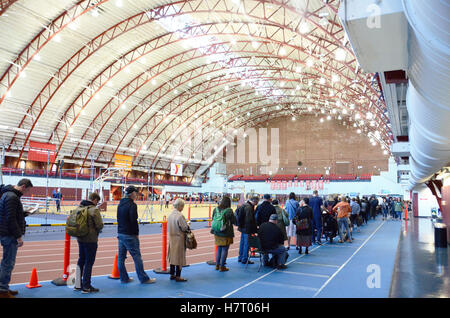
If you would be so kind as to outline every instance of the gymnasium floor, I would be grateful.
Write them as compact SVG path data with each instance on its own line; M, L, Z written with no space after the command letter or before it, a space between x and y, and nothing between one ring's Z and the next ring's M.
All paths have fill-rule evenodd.
M98 255L94 270L92 285L100 289L99 293L86 295L74 291L69 287L57 287L40 278L41 288L29 289L23 284L15 284L10 288L19 290L20 297L63 298L73 297L78 298L152 297L161 298L222 298L254 298L265 297L269 298L350 297L384 298L389 296L394 265L402 223L398 221L382 221L378 218L362 228L360 233L354 233L354 243L314 245L309 255L298 254L296 250L291 248L286 270L275 270L264 267L258 272L258 259L254 259L255 263L246 268L236 260L239 238L235 238L227 263L231 271L223 273L214 270L213 266L207 265L205 261L213 258L213 241L208 229L195 230L199 240L199 249L189 253L188 261L191 265L183 269L182 276L188 279L188 283L178 283L169 280L168 275L155 274L151 269L160 267L160 262L145 263L149 276L157 278L156 284L142 285L137 281L131 257L127 259L127 268L135 282L123 285L119 281L108 279L106 274L98 275L96 271L102 263L102 254ZM113 238L107 239L109 248L113 253L116 243ZM147 246L151 236L141 238L141 247ZM144 260L150 252L143 248ZM76 255L73 255L71 263L76 262ZM109 264L112 264L112 257L108 256ZM112 269L111 265L106 265L107 270ZM159 248L160 243L154 241Z

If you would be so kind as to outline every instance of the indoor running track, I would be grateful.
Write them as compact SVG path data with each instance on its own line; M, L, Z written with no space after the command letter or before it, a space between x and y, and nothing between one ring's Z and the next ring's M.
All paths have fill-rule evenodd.
M314 245L309 255L298 254L296 250L291 248L286 270L275 270L263 267L257 273L258 259L246 269L244 265L237 263L236 256L238 246L236 238L228 263L229 272L219 272L203 261L197 263L193 260L200 256L188 258L191 266L183 268L182 276L188 279L188 283L178 283L169 280L169 275L159 275L148 270L149 275L158 279L154 285L140 285L134 272L130 275L136 280L129 284L123 284L116 280L109 280L106 275L93 277L92 284L101 290L97 294L81 294L68 287L57 287L48 282L39 281L44 287L32 289L27 289L24 284L15 285L10 288L19 290L21 297L78 297L82 298L111 297L200 298L225 298L229 297L248 298L292 298L329 297L380 298L389 297L389 293L397 248L401 229L401 222L376 220L362 227L361 233L354 233L354 243ZM212 247L213 240L204 243L204 249L200 248L195 254L207 256ZM207 237L209 231L207 229L195 231L201 245L203 236ZM146 268L160 267L159 262L146 262ZM132 261L128 257L128 271L135 270ZM116 243L111 238L109 245L113 251ZM96 261L95 268L102 260L100 254ZM157 238L153 238L157 246L161 243ZM150 250L143 250L144 255L153 252ZM148 240L152 238L142 238L142 241Z

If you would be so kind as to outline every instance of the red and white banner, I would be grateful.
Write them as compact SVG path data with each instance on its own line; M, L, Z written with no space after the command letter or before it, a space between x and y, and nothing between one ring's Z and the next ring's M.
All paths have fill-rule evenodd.
M300 183L300 187L304 187L304 180L301 180Z
M323 190L324 188L323 180L319 180L318 183L318 188L319 190Z
M53 144L30 141L29 144L28 156L28 160L41 162L45 162L54 163L56 159L56 145Z
M275 185L276 187L275 182L276 181L272 181L271 180L270 185L271 190L275 190Z
M277 188L275 189L280 190L281 190L281 181L278 181L277 184Z
M292 180L289 180L289 183L288 185L291 189L292 185Z
M298 185L298 181L297 178L294 182L294 186L297 187L298 187L299 183Z
M283 181L282 184L282 190L286 190L287 188L287 181Z

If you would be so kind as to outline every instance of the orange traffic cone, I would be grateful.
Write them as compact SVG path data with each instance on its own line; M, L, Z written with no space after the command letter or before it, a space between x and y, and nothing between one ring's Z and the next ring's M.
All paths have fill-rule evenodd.
M112 271L112 274L107 278L114 279L119 279L120 277L118 269L118 254L116 254L115 257L114 263Z
M37 271L35 267L34 269L33 267L31 276L30 281L31 282L27 285L25 286L28 288L33 288L42 287L42 285L38 284L38 282Z

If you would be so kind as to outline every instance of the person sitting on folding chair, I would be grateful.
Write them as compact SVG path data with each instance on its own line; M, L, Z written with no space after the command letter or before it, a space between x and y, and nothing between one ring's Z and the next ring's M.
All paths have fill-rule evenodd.
M269 264L268 258L268 254L272 254L275 262L276 262L276 269L284 269L288 267L285 264L288 254L284 245L284 240L283 233L277 225L278 218L277 214L272 214L269 219L269 221L261 224L258 231L258 236L260 240L262 250L266 252L264 255L264 264L267 265Z

